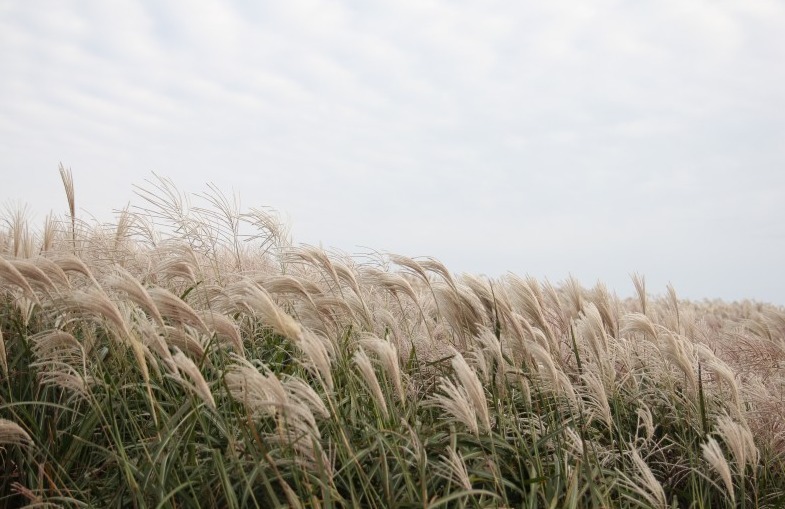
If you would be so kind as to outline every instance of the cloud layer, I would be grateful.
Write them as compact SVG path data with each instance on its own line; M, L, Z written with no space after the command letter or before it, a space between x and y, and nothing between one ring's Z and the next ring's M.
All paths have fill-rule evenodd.
M0 199L26 201L39 211L64 208L55 167L60 159L74 170L80 207L100 215L124 205L152 170L170 177L186 190L203 190L205 181L239 191L245 205L270 205L291 216L295 240L358 251L360 246L442 258L454 270L498 275L507 270L560 280L571 272L588 285L600 278L623 294L630 293L629 272L646 273L655 292L669 281L686 297L756 298L785 304L781 263L785 250L785 65L785 7L777 1L665 1L647 6L638 2L494 2L400 1L384 3L300 1L267 3L172 0L165 2L30 2L0 5L0 163L4 178Z

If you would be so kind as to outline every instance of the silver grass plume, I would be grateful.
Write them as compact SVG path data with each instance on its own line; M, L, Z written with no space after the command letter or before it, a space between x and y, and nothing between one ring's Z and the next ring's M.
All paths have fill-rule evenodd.
M622 471L617 469L617 473L620 477L621 484L635 493L638 498L626 496L636 502L641 499L645 500L652 508L665 509L669 507L664 490L660 482L656 478L652 471L635 446L631 444L630 451L630 458L635 469L631 471Z
M701 445L702 453L704 458L709 464L720 476L724 484L733 504L735 505L735 495L733 482L730 468L726 459L718 443L713 437L709 437L706 442Z
M736 381L734 373L730 366L719 358L705 345L701 343L697 343L694 345L699 359L705 367L712 371L716 377L727 385L730 391L731 398L731 402L737 415L741 416L742 411L740 393L739 387Z
M43 290L48 293L56 291L56 286L49 276L44 271L29 260L10 260L10 262L29 283L34 283Z
M636 430L643 426L646 436L646 440L652 440L655 432L653 417L650 408L646 404L641 402L641 406L636 410L637 422Z
M745 475L746 467L749 464L754 472L760 458L759 451L754 442L753 435L747 427L735 421L727 415L722 415L717 418L717 429L720 435L732 453L735 461L737 474L742 477Z
M313 391L306 388L304 382L298 381L293 377L286 378L282 381L273 373L263 374L253 364L242 358L234 356L235 363L228 368L224 377L227 389L233 398L239 401L256 417L270 416L275 418L278 426L277 441L293 446L298 453L306 457L310 462L314 462L317 454L324 456L317 440L321 437L314 415L314 411L323 418L329 415L324 405Z
M304 353L305 359L301 361L306 370L318 378L323 384L328 391L332 391L334 387L332 372L332 359L335 355L332 343L326 338L320 334L308 330L304 330L299 339L294 344Z
M115 272L105 280L105 284L109 287L126 293L134 303L138 305L148 313L159 325L163 326L164 322L161 314L153 299L148 292L137 279L120 266L115 266Z
M8 373L7 354L5 346L5 342L3 336L1 328L0 331L0 369L2 372L4 378L8 378Z
M191 379L191 384L184 384L196 395L209 407L214 410L216 409L215 401L207 383L196 364L179 350L177 350L172 357L175 364L179 370L187 375Z
M219 340L230 345L236 354L240 355L244 355L244 347L242 338L235 322L226 316L222 314L208 310L199 313L205 324L213 331Z
M67 275L59 265L47 257L39 256L31 259L31 262L43 271L52 282L59 288L65 289L69 288L69 281Z
M369 391L385 419L389 419L389 414L385 397L373 367L369 358L361 346L356 351L353 357L354 364L356 365L363 379L368 386Z
M590 371L586 371L580 376L587 390L586 396L588 397L589 407L602 418L609 430L613 431L613 421L610 407L604 383L598 374Z
M61 253L56 253L51 256L51 260L65 273L68 272L74 272L84 275L95 287L100 287L100 286L90 270L84 262L73 254Z
M467 391L463 385L454 383L453 381L447 378L443 378L439 384L437 393L428 400L429 404L440 408L453 418L462 423L475 435L479 435L479 427L477 421L477 411Z
M451 477L457 481L464 490L471 490L472 486L465 462L462 456L453 448L449 447L446 455L441 455L440 458L444 465L445 464Z
M0 256L0 278L5 280L21 288L27 296L37 301L37 298L32 288L27 280L17 268L13 264L6 260L4 256Z
M690 346L684 338L672 332L664 333L665 341L659 345L660 350L664 357L681 370L690 388L694 391L697 387L697 377L693 367L693 360L687 350Z
M209 329L196 311L184 301L166 289L159 287L152 287L147 292L161 316L182 324L192 325L191 326L206 334L210 333Z
M0 444L5 445L11 445L26 446L31 445L33 441L29 434L20 426L14 422L6 419L0 418Z
M164 329L164 338L168 346L174 347L188 353L191 358L200 359L205 358L205 348L196 330L190 327L178 327L166 326Z
M40 382L44 385L54 385L67 390L72 393L72 397L87 397L90 393L90 388L95 382L94 378L87 373L87 366L85 352L80 342L73 336L66 332L58 330L50 330L31 336L32 350L37 360L30 365L39 370L38 375Z
M381 365L385 371L388 377L393 383L399 401L404 401L405 397L398 353L396 347L388 341L383 340L371 334L364 334L360 342L362 347L374 353L378 358Z
M481 423L486 431L490 431L490 419L487 402L484 389L477 375L468 364L463 356L458 351L453 349L453 353L452 366L455 374L465 388L476 408Z
M226 298L224 304L225 311L236 309L248 311L259 315L264 323L277 333L292 340L298 340L302 335L302 329L298 323L275 303L269 293L260 286L248 280L244 280L227 289Z

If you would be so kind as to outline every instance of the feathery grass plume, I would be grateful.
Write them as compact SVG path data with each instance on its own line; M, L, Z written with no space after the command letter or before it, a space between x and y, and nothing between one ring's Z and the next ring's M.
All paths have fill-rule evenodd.
M214 410L217 408L212 394L207 383L196 364L179 350L176 350L172 357L175 364L180 371L188 375L192 383L185 385L209 407Z
M644 316L647 315L647 311L648 297L646 291L646 286L645 277L636 272L630 275L632 281L635 288L641 310L641 312Z
M342 294L340 280L332 262L324 251L313 246L302 246L297 248L290 248L284 253L283 260L288 263L305 263L317 269L319 269L325 283L333 289L337 290L339 294Z
M55 330L44 331L30 337L31 348L39 363L44 367L50 362L59 362L81 367L83 372L86 372L86 358L85 351L81 343L71 334L61 330L53 329Z
M282 382L289 397L300 403L306 405L314 415L317 415L323 418L329 418L330 414L323 400L316 391L301 378L296 376L292 376L284 375Z
M375 400L378 407L381 411L385 419L389 419L389 414L385 397L382 390L373 367L369 358L361 346L357 348L353 357L353 361L368 386L369 391Z
M130 298L135 303L147 312L159 325L163 326L164 322L159 310L152 298L146 290L137 279L120 266L115 266L114 273L104 280L105 284L110 288L125 292Z
M147 293L154 304L161 316L165 317L178 323L190 325L202 332L206 334L211 334L205 323L194 309L181 299L166 289L159 287L153 287L148 290Z
M42 270L57 288L64 289L70 289L70 283L66 274L59 265L58 265L49 258L42 256L39 256L31 259L31 261L34 265Z
M305 447L311 447L311 437L317 438L321 436L310 405L315 399L297 382L285 384L273 373L263 374L253 364L242 358L234 356L234 362L227 370L224 377L227 389L233 398L241 402L257 418L267 416L276 417L280 431L287 440L306 442ZM322 404L318 410L321 415L330 415ZM292 434L284 432L287 430L296 432Z
M758 449L754 442L753 435L747 427L735 421L729 415L722 415L717 418L716 424L718 432L732 453L735 461L737 474L742 477L745 475L746 467L749 463L754 473L757 465L760 459L760 454Z
M70 218L71 216L72 224L75 220L75 189L71 169L65 169L61 162L59 165L59 171L65 190L68 203Z
M667 297L669 306L673 309L673 313L675 317L675 322L672 327L677 332L681 332L681 320L679 304L678 298L675 290L673 286L669 283L666 288L667 292Z
M118 307L107 295L104 291L99 288L91 288L86 291L76 290L64 295L59 299L62 303L65 310L69 310L83 316L85 315L108 321L115 334L121 341L125 341L131 336L126 322L123 315Z
M458 351L453 348L452 366L455 374L471 399L472 405L474 406L484 430L489 432L491 427L487 402L484 389L477 375L468 364L463 356Z
M446 467L450 474L450 478L456 480L461 487L465 490L471 490L472 486L465 462L462 456L453 448L449 447L446 455L440 455L439 458Z
M8 377L8 371L7 354L5 346L5 342L3 336L2 330L0 327L0 370L2 370L3 377L6 378Z
M319 313L323 319L329 320L334 325L340 324L340 318L342 313L351 322L355 322L355 316L352 308L348 302L348 298L332 295L324 295L320 296L315 296L313 300Z
M205 352L204 345L199 338L198 333L195 329L188 327L179 327L166 326L164 329L164 335L167 345L177 348L188 353L191 358L200 360L205 358Z
M693 367L693 361L686 350L688 346L683 337L669 331L663 335L666 340L658 346L663 356L682 371L689 386L694 391L697 387L697 381L696 374Z
M623 471L616 469L616 472L623 486L635 493L635 497L625 494L623 495L632 502L638 502L644 499L652 508L667 509L669 506L664 490L660 482L656 478L648 464L641 456L637 448L631 443L629 452L629 456L635 469Z
M28 260L8 260L19 272L26 279L29 284L35 284L46 292L48 293L56 290L56 287L54 283L43 270L38 267L32 262Z
M498 339L490 328L483 326L475 337L476 345L478 347L475 351L495 364L497 386L503 392L506 386L505 381L506 377L506 373L509 367L502 350L502 342Z
M604 284L598 282L592 290L591 295L591 300L596 306L605 325L613 336L618 336L618 325L619 305L618 298L614 295L612 296Z
M33 441L29 434L20 426L14 422L0 417L0 445L10 445L27 446L33 444Z
M334 387L331 365L335 355L334 346L330 340L319 334L308 330L304 330L295 342L295 346L302 351L306 358L302 363L306 370L319 379L328 391L332 391Z
M159 261L154 269L154 273L164 275L165 278L171 280L176 278L180 278L190 283L197 283L197 272L194 263L191 261L180 258L170 257Z
M608 429L612 431L614 427L611 411L605 387L599 374L587 371L582 374L581 378L587 390L586 395L589 403L589 407L602 418L603 422L607 425Z
M437 310L437 314L441 314L441 313L438 307L438 300L434 291L433 286L425 268L419 263L413 259L405 256L391 253L387 255L391 262L404 268L410 273L416 275L423 282L430 292L434 299ZM451 280L448 284L453 287L455 287Z
M622 334L633 333L641 333L645 339L655 342L658 336L655 326L647 316L639 313L627 313L623 318Z
M273 211L264 210L257 208L252 208L247 212L242 214L242 218L248 223L257 228L260 233L254 234L247 237L246 241L257 240L261 240L260 249L263 255L273 248L279 249L287 247L291 244L288 225L281 221L280 217Z
M730 390L733 406L739 416L741 414L741 402L739 388L732 370L725 362L720 359L705 345L697 342L694 347L700 361L707 368L712 371L719 380L724 381Z
M412 273L416 275L428 286L430 286L430 281L425 270L418 262L411 258L405 256L391 253L387 255L391 262L407 269Z
M32 246L28 247L32 239L29 231L28 210L27 205L19 205L15 207L9 206L6 207L6 214L11 217L5 221L10 226L12 243L9 254L14 257L29 257Z
M583 315L578 324L578 331L588 344L594 356L594 360L601 364L607 359L608 353L608 339L602 319L596 306L593 302L589 302L584 308Z
M458 284L454 286L449 286L442 283L437 283L432 286L442 314L453 329L461 335L466 343L479 332L479 327L484 324L482 312L482 304L473 292L464 285Z
M235 322L224 315L210 310L206 310L199 313L205 324L211 329L219 340L230 345L236 354L244 356L244 347L242 338Z
M38 376L39 382L44 386L55 386L66 390L71 394L69 401L78 398L88 399L92 391L91 387L95 384L95 378L78 371L73 365L62 362L54 361L50 361L45 363L39 362L31 363L30 366L40 369Z
M527 351L534 359L537 364L539 372L542 378L543 370L546 375L546 378L551 384L554 389L558 390L560 384L559 371L556 366L550 353L542 346L538 343L530 340L527 344Z
M405 396L397 348L393 344L388 341L383 340L371 334L366 333L362 337L360 343L362 347L371 351L377 356L389 379L393 382L399 401L405 401Z
M76 272L84 275L95 287L100 287L96 279L83 261L72 254L55 252L51 257L51 260L64 272Z
M418 307L423 317L424 315L420 305L420 300L409 282L402 275L387 272L371 267L366 267L363 272L362 277L367 284L379 286L389 292L397 298L399 293L406 295Z
M18 269L3 256L0 256L0 277L22 289L26 295L32 299L37 300L37 298L32 288L27 280Z
M649 407L644 403L640 402L640 407L636 411L637 420L636 431L635 435L642 425L646 433L646 440L652 440L655 430L652 413Z
M60 162L59 166L59 170L66 194L69 210L69 214L71 225L71 249L74 255L76 255L77 251L76 215L75 214L75 189L71 169L66 170Z
M119 211L117 220L115 225L113 241L113 249L116 253L119 251L128 237L131 231L132 224L134 220L134 216L129 212L128 205Z
M279 275L267 276L263 278L258 278L254 279L255 283L260 285L268 292L272 295L276 295L283 294L296 296L301 299L315 309L316 305L311 297L321 295L320 289L306 280L301 280L293 275Z
M226 295L228 301L228 309L240 307L259 315L266 325L270 327L275 332L292 340L298 340L302 335L302 329L298 323L278 306L264 289L248 280L243 280L227 289Z
M555 353L558 349L552 329L545 316L543 305L543 295L538 281L531 276L527 276L525 280L516 275L512 274L507 277L508 284L513 293L517 298L525 317L527 318L544 333L548 343L548 350Z
M488 318L488 322L495 323L497 314L503 316L510 313L510 309L508 304L501 294L497 296L490 280L485 280L470 274L463 274L462 281L482 305L486 312Z
M735 505L735 495L733 482L730 468L718 442L713 437L709 437L705 443L701 444L702 453L704 458L709 464L720 476L724 484L733 504Z
M253 365L243 358L236 358L234 363L225 372L224 379L228 391L235 400L240 401L255 417L272 416L277 415L277 408L286 398L285 392L280 382L273 373L263 374Z
M361 297L362 293L354 271L344 263L338 260L332 260L332 264L335 272L339 279L351 289L356 296Z
M423 259L418 262L421 267L427 271L432 272L442 277L442 278L450 287L455 288L456 286L455 282L450 272L445 265L436 259L428 256L427 258Z
M230 200L215 184L209 183L207 192L197 195L208 202L213 208L199 207L194 207L194 211L198 213L200 218L205 222L213 226L217 236L222 240L224 245L230 248L235 263L234 267L238 270L243 271L240 241L240 227L242 216L239 196L235 193Z
M573 318L577 317L583 309L584 299L584 290L577 279L570 274L564 285L563 289L566 294L570 307L570 316Z
M60 298L66 308L78 314L92 316L99 319L106 320L120 343L130 348L140 370L147 389L153 419L157 421L150 379L149 367L145 358L150 355L149 350L137 339L132 335L124 317L117 305L111 301L104 291L99 288L90 288L87 292L81 291L74 291Z
M427 404L441 408L448 414L463 424L475 435L479 435L479 428L477 420L477 411L465 387L461 384L456 384L451 380L447 378L443 378L438 385L438 391L427 400Z
M50 212L45 218L41 236L41 245L39 250L39 254L45 253L52 250L57 233L56 224L52 213Z
M177 373L177 368L171 354L169 346L161 334L166 332L166 328L157 328L140 309L138 312L139 316L132 321L132 328L137 332L137 336L141 339L142 344L161 359L169 373ZM199 344L199 350L203 355L203 350Z

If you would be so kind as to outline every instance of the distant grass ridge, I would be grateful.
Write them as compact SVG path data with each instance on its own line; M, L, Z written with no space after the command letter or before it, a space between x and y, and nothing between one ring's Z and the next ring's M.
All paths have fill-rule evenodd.
M137 190L142 205L121 210L114 224L91 224L78 218L71 170L61 169L69 211L65 217L50 215L39 229L20 211L7 211L0 228L0 507L630 507L782 507L785 503L785 309L760 302L682 301L670 285L662 298L648 294L643 276L632 275L637 298L621 300L600 284L587 290L572 278L557 285L511 274L497 279L454 273L435 259L377 253L363 260L309 246L294 246L274 211L262 208L245 211L211 185L203 195L183 196L170 181L157 177Z

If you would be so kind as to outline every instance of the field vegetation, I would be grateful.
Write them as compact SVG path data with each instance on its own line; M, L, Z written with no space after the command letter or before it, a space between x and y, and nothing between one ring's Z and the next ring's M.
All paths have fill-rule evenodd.
M113 225L81 220L70 171L61 168L68 212L33 226L24 210L6 210L0 230L0 507L361 507L365 508L506 507L645 507L744 508L785 506L785 310L758 302L684 301L670 285L657 297L649 291L642 276L631 276L637 298L620 299L601 284L586 289L573 279L556 284L511 274L498 278L455 274L437 260L374 252L361 258L293 244L273 210L241 210L236 201L209 186L204 194L184 197L169 180L156 178L138 189L139 204L119 212Z

